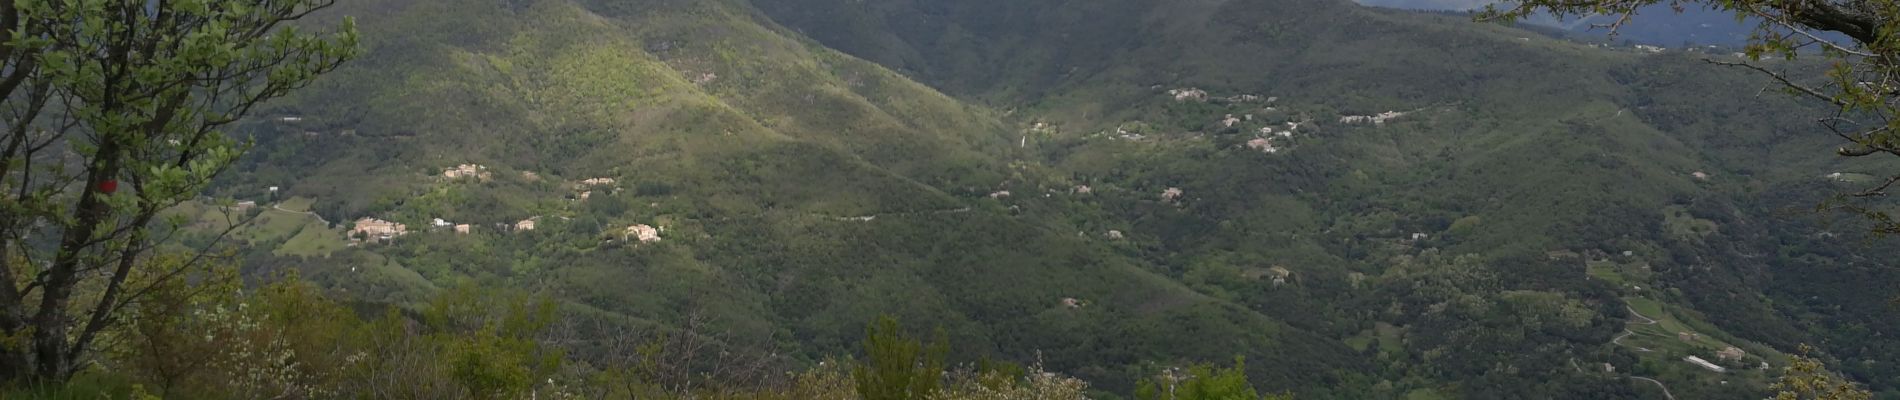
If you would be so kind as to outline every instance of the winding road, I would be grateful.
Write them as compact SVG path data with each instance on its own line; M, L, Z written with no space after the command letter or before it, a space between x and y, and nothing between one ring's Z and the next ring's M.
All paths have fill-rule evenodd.
M1666 386L1661 382L1651 378L1636 376L1630 376L1631 379L1646 381L1654 384L1662 390L1666 398L1670 400L1674 400L1675 399Z
M1631 321L1626 323L1628 324L1652 325L1657 324L1657 321L1642 315L1632 308L1627 306L1626 309L1634 316L1643 320L1642 322ZM1635 333L1627 328L1623 333L1612 340L1612 344L1625 345L1619 341ZM1650 349L1638 346L1628 346L1640 352L1650 352Z
M1668 400L1675 400L1675 398L1664 383L1652 378L1631 375L1629 378L1636 380L1646 381L1655 384L1663 393ZM1641 319L1641 321L1629 321L1625 324L1648 325L1653 325L1658 323L1658 321L1643 315L1626 305L1626 308L1633 317ZM1623 334L1616 337L1612 340L1613 344L1621 345L1630 347L1640 352L1649 352L1652 350L1642 347L1624 344L1620 342L1623 338L1633 335L1633 331L1626 329Z

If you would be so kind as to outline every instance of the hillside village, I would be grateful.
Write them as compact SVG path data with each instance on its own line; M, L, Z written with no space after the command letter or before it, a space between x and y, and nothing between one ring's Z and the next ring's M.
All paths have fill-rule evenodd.
M272 186L265 191L267 198L237 201L224 212L208 212L201 216L205 224L217 225L236 216L249 215L261 221L243 228L249 237L286 239L285 248L303 249L286 254L323 256L339 248L392 243L408 235L428 233L467 235L490 232L519 234L536 230L544 216L532 216L517 220L495 223L492 230L484 230L479 223L454 221L438 216L419 221L421 229L412 224L374 215L356 217L340 226L329 222L310 210L313 199L294 197L277 201L280 187ZM439 185L463 181L474 182L492 182L496 177L489 167L479 164L465 163L443 169L435 177ZM572 192L565 203L571 204L589 199L596 190L612 195L622 192L614 178L596 177L574 181L561 186ZM667 227L648 223L632 223L621 228L603 232L604 237L636 243L660 242ZM524 182L538 182L543 178L535 172L521 171L519 175ZM267 207L258 207L259 201L274 201ZM472 190L477 186L465 186L463 190ZM564 221L570 217L556 215Z
M1167 127L1157 126L1141 121L1131 121L1120 124L1111 132L1103 132L1096 135L1134 142L1143 142L1165 137L1195 139L1207 134L1252 133L1234 147L1266 154L1278 154L1290 148L1296 137L1318 133L1320 126L1308 115L1329 112L1325 107L1282 104L1280 97L1251 94L1238 94L1227 96L1215 96L1200 88L1189 87L1170 89L1159 93L1174 103L1203 104L1221 111L1210 125ZM1340 115L1333 119L1340 127L1365 126L1381 127L1392 121L1398 120L1428 109L1421 108L1407 111L1386 111L1368 115ZM1026 146L1028 137L1049 134L1056 131L1053 125L1046 122L1035 122L1024 137ZM1169 134L1172 129L1178 129L1181 133ZM1155 86L1150 89L1159 90L1160 86Z
M822 210L715 204L729 200L690 191L647 190L648 176L593 165L567 170L490 156L445 151L421 166L409 166L393 200L375 199L331 216L352 218L340 225L258 237L297 243L313 237L366 251L405 255L404 265L427 275L436 256L416 249L462 246L487 240L525 242L592 256L611 253L627 264L660 263L647 257L718 241L706 226L750 219L797 221L770 241L821 240L911 223L1000 216L1125 254L1152 257L1153 269L1208 295L1247 304L1296 307L1307 291L1334 287L1367 292L1447 269L1427 261L1444 245L1470 239L1476 215L1431 215L1431 224L1391 217L1393 205L1354 200L1372 215L1342 215L1291 200L1334 193L1304 176L1342 156L1336 146L1355 135L1397 136L1460 116L1448 102L1396 101L1363 107L1351 100L1272 96L1181 84L1148 86L1141 111L1122 114L1025 116L1005 130L1006 146L1032 153L1100 138L1098 145L1187 166L1212 159L1230 163L1199 171L1126 163L1102 167L1112 173L1078 173L1047 166L1011 167L1012 176L937 188L951 196L953 204L915 204L883 199ZM1747 372L1743 365L1777 358L1777 354L1708 328L1688 314L1646 310L1628 317L1631 335L1611 345L1633 349L1643 357L1726 377ZM1347 328L1345 342L1366 353L1402 356L1425 337L1419 325L1380 322ZM1171 242L1188 230L1242 233L1265 226L1276 227L1216 256L1194 253L1193 245ZM1303 255L1312 249L1253 249L1309 240L1325 251L1370 252L1381 266L1389 258L1398 268L1335 271L1343 261ZM1103 294L1065 293L1035 302L1084 314L1106 309L1093 304L1115 304ZM683 75L712 96L731 96L713 91L746 75L690 70ZM1661 289L1645 275L1625 272L1629 298L1657 297ZM1233 212L1233 219L1188 226L1222 208L1264 210L1260 216ZM281 203L273 199L242 202L239 208L273 213ZM1720 182L1708 171L1677 168L1672 176ZM328 247L301 245L283 256L324 256ZM1343 181L1377 182L1356 170L1339 170ZM1272 225L1282 218L1321 225L1318 229ZM301 130L303 137L340 138L346 135ZM1194 256L1176 265L1176 254L1154 256L1158 249ZM1658 318L1657 328L1639 323L1636 314ZM1361 218L1391 229L1350 226ZM1105 118L1105 123L1069 121L1061 118ZM1667 52L1660 48L1628 48L1646 54ZM1269 189L1226 187L1236 181ZM1419 200L1381 192L1399 203ZM775 125L794 119L759 117ZM1169 231L1170 222L1196 228ZM847 250L825 257L857 257ZM471 198L496 204L475 207ZM1273 236L1282 228L1296 237ZM301 118L281 122L311 125ZM1236 170L1272 170L1270 175Z

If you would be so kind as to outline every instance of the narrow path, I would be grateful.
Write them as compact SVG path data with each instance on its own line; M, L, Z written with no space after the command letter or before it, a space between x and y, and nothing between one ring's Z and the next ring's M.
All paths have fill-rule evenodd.
M1633 331L1626 329L1623 333L1613 339L1611 343L1618 345L1623 345L1628 346L1640 352L1649 352L1653 350L1643 347L1626 345L1620 342L1623 339L1634 334Z
M1626 324L1647 325L1654 325L1658 323L1656 320L1643 315L1635 310L1631 307L1626 305L1626 308L1634 318L1640 318L1642 321L1627 321ZM1661 389L1668 400L1676 400L1664 383L1651 378L1631 375L1631 379L1646 381L1654 384ZM1640 352L1650 352L1651 350L1643 347L1624 344L1620 342L1623 338L1633 335L1633 331L1626 329L1623 334L1616 337L1612 340L1612 344L1627 346L1632 348Z
M972 211L971 207L966 206L961 208L930 210L884 213L880 213L849 217L825 216L829 218L840 221L870 221L882 217L889 217L928 214L941 214L962 213Z
M1629 378L1633 379L1645 381L1652 383L1659 387L1664 393L1666 398L1670 400L1675 400L1675 399L1666 386L1661 382L1654 379L1636 376L1632 376Z
M1644 320L1644 322L1628 322L1634 324L1653 325L1657 323L1657 321L1643 315L1638 312L1631 307L1626 305L1626 309L1635 317L1640 318Z
M271 208L278 211L293 213L310 215L326 225L330 225L330 222L324 219L321 215L311 211L295 211L284 209L279 206L282 204L272 204Z

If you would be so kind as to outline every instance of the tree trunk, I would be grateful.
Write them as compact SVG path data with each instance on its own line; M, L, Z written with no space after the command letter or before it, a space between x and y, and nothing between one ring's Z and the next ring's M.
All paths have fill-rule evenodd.
M39 308L31 322L32 380L40 382L61 382L72 370L73 361L68 350L70 344L68 336L73 322L67 310L74 287L82 253L93 244L95 233L102 223L112 220L113 211L100 197L99 187L100 183L117 175L120 168L120 139L111 134L105 134L94 156L96 166L90 172L74 213L75 218L63 237L55 260L45 275Z

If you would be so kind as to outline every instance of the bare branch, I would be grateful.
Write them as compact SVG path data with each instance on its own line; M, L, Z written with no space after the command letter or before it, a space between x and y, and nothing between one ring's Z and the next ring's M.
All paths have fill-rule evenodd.
M1792 82L1783 74L1768 70L1759 66L1743 62L1731 62L1712 59L1704 59L1705 62L1712 64L1747 68L1767 75L1775 79L1787 88L1795 90L1810 97L1824 101L1837 106L1844 107L1850 106L1846 102L1827 95L1815 89Z

